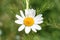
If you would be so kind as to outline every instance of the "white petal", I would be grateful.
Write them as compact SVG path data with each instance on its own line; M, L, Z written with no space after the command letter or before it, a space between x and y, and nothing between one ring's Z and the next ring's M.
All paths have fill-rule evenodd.
M22 31L25 27L25 25L21 25L18 29L18 31Z
M37 15L34 19L36 20L37 19L38 20L40 20L38 19L43 20L42 14Z
M43 18L41 13L40 15L39 15L34 18L35 22L35 24L39 24L43 23Z
M43 21L35 21L35 24L39 24L43 23Z
M40 26L35 24L34 26L33 24L33 28L35 28L37 30L41 30L41 27Z
M34 17L36 12L35 11L34 9L26 9L25 11L25 15L28 16Z
M31 29L35 32L37 32L35 28L33 28Z
M20 13L23 18L25 17L22 10L20 10Z
M28 34L30 34L28 33L32 30L31 29L30 27L25 27L25 33Z
M21 19L22 19L22 17L18 15L16 15L16 18Z
M16 20L15 23L19 24L23 24L23 20L22 19L20 20Z

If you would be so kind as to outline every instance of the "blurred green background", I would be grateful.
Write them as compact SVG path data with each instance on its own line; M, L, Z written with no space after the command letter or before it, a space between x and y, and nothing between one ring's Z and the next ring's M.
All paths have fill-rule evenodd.
M28 35L26 33L25 35L24 29L22 32L18 32L18 29L20 25L19 25L14 22L16 19L15 15L17 14L20 15L19 11L22 10L24 11L26 7L26 3L25 0L0 0L0 40L60 40L60 0L30 0L30 8L32 8L36 10L36 15L41 14L39 13L43 14L44 22L45 23L41 24L42 30L41 30L36 33L35 33L31 31Z

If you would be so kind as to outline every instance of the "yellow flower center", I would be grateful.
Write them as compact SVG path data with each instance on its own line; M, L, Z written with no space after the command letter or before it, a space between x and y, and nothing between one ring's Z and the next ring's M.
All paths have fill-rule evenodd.
M27 26L32 26L34 23L34 19L31 17L26 17L24 20L24 25Z

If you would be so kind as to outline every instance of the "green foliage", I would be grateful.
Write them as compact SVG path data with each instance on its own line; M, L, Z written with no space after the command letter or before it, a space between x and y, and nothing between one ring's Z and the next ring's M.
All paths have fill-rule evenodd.
M27 35L27 34L25 34L25 32L23 31L22 32L18 32L18 29L20 25L17 24L16 25L14 21L16 20L16 17L15 16L16 14L19 14L20 15L19 10L23 10L24 11L25 10L26 4L25 4L26 3L25 0L0 0L0 29L2 31L2 34L0 35L0 40L60 40L60 0L30 0L30 8L32 8L36 10L36 15L40 14L40 13L43 14L44 22L43 24L41 24L42 30L37 32L37 33L35 33L31 31L31 33ZM16 38L16 35L19 35L19 38L18 39ZM20 39L19 39L20 38Z

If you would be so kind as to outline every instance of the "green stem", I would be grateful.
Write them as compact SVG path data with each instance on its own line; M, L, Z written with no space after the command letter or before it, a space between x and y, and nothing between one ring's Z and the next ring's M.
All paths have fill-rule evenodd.
M26 9L29 9L29 0L26 0Z

